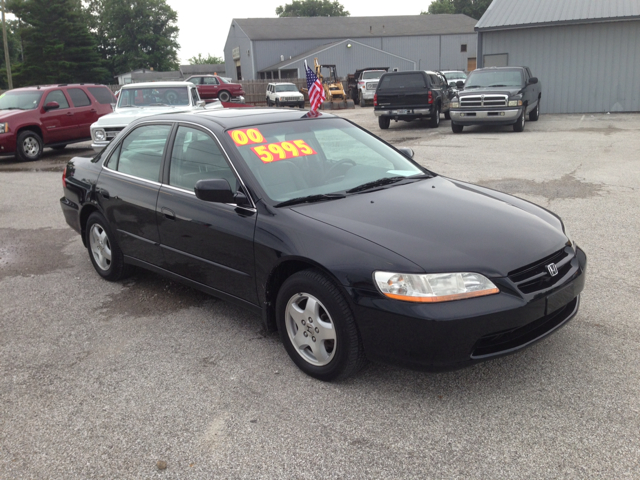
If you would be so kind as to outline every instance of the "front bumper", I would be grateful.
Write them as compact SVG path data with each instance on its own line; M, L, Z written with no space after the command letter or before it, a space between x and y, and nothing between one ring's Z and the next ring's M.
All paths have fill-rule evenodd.
M278 104L281 106L290 106L297 107L301 105L304 105L305 103L304 97L301 98L297 100L289 100L285 101L278 99Z
M566 324L577 314L580 298L585 282L587 259L583 251L578 248L572 261L570 270L549 290L528 295L520 293L507 277L495 282L502 292L489 296L436 304L420 304L389 299L374 292L353 289L349 291L354 304L354 313L367 355L370 359L417 369L434 371L458 369L486 360L514 353L546 337Z
M451 120L455 123L461 125L508 125L516 123L524 107L519 108L503 108L481 109L464 109L450 110Z
M100 152L111 142L109 141L93 141L91 145L95 152L99 153Z
M240 103L244 104L245 102L245 98L243 95L239 95L235 97L232 97L230 101L232 103Z
M375 92L376 90L375 89L371 90L364 89L360 89L360 92L364 100L373 100L374 98Z
M0 134L0 155L11 154L15 153L17 144L16 143L16 135L10 131L4 134Z

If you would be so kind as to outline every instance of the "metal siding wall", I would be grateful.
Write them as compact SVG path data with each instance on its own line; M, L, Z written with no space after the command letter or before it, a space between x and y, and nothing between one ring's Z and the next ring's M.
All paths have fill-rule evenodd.
M461 70L465 71L467 67L467 60L476 56L477 42L477 36L474 34L466 34L462 35L442 35L441 58L440 70ZM460 52L460 45L467 43L467 52Z
M243 79L254 79L253 62L251 57L246 53L251 47L251 42L241 29L237 26L231 28L224 50L225 66L225 76L230 77L237 81L236 66L232 54L233 48L238 47L240 48L240 55L241 71Z
M390 37L382 39L383 50L412 60L416 62L416 69L425 70L430 69L439 70L440 48L440 36L408 36L406 37Z
M258 40L254 41L254 50L256 57L256 68L258 72L266 68L281 62L281 55L284 55L285 60L299 55L317 47L339 41L345 39L322 39L292 40L264 41Z
M591 112L640 111L640 21L625 21L621 22L524 29L483 33L483 54L509 53L509 65L525 65L530 67L533 75L538 77L542 83L542 96L541 109L543 113L584 113Z

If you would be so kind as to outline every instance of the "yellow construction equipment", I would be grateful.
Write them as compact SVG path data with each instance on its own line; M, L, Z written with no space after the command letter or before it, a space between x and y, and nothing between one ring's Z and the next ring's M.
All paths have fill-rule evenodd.
M355 108L354 101L347 98L342 82L338 79L336 65L320 65L317 58L314 58L314 63L316 75L321 82L324 88L326 99L319 108L327 110L336 109ZM308 95L307 89L304 88L300 90L306 95ZM323 69L329 72L323 76L322 73Z

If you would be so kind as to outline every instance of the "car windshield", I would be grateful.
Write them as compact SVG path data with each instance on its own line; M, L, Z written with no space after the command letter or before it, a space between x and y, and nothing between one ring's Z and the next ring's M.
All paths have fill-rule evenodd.
M519 87L523 85L522 73L518 70L495 70L479 71L477 70L470 73L465 85L465 89L484 87Z
M443 74L448 81L453 80L464 80L468 77L462 72L448 72Z
M10 91L0 95L0 110L9 110L13 109L26 110L36 109L44 92L38 91Z
M188 87L156 87L134 88L122 89L118 101L117 108L153 106L163 106L167 105L184 106L189 105L189 94Z
M371 71L367 72L364 72L362 76L363 79L379 79L383 73L386 73L383 71Z
M276 88L276 92L297 92L298 90L296 86L292 84L293 85L277 85Z
M317 199L333 194L347 194L353 189L360 191L375 187L365 185L376 181L383 185L402 181L409 177L429 174L404 156L372 135L344 120L335 118L317 119L304 118L299 121L276 123L234 129L226 131L235 147L270 200L279 203L306 197ZM339 198L345 195L335 195L331 198Z

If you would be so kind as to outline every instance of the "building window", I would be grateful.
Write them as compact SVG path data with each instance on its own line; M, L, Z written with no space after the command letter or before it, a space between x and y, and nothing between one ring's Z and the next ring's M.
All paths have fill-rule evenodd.
M467 44L461 44L461 50L459 51L463 52L467 52Z

